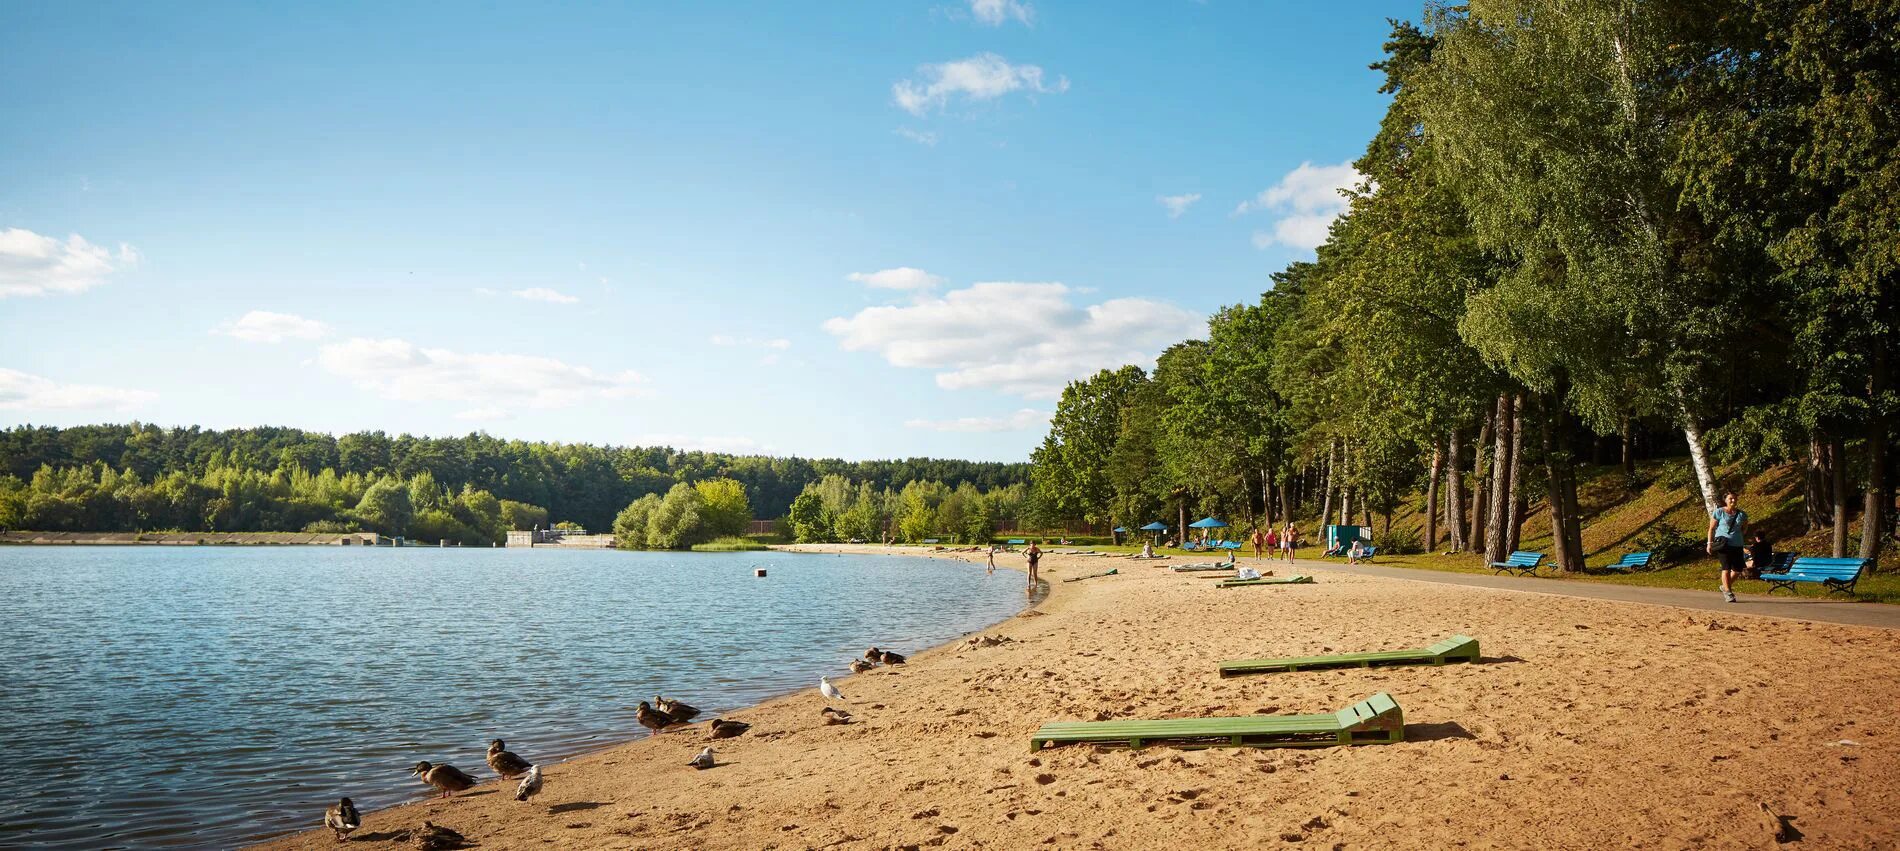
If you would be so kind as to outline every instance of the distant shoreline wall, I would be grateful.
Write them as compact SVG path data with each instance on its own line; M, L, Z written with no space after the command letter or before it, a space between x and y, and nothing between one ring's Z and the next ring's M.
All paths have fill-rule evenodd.
M396 543L393 539L373 533L203 532L55 532L9 531L0 533L0 544L33 545L315 545L342 546L390 546Z

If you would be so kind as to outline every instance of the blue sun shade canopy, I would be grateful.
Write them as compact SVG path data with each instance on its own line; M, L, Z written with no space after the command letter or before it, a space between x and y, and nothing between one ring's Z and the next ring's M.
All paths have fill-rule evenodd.
M1141 530L1148 531L1164 531L1168 529L1169 525L1156 521L1141 527Z
M1211 517L1208 517L1188 525L1192 528L1227 528L1229 524Z

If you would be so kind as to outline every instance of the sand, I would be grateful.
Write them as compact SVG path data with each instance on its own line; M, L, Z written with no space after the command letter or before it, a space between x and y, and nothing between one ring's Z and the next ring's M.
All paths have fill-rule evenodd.
M425 801L367 814L352 847L407 847L393 837L428 820L457 829L485 848L767 849L778 848L1610 848L1769 848L1781 823L1811 848L1900 848L1900 741L1892 722L1900 703L1900 632L1346 575L1303 562L1318 584L1225 589L1154 562L1050 555L1043 563L1053 592L1035 610L981 633L1004 641L978 649L959 643L913 655L908 666L849 676L832 673L858 723L825 726L816 689L728 715L754 725L747 736L715 743L722 766L701 773L684 765L707 741L703 723L547 767L546 791L522 804L492 782L445 801ZM1383 689L1405 709L1406 742L1385 745L1314 749L1114 750L1075 746L1030 753L1027 739L1042 721L1329 712ZM1214 666L1222 659L1416 647L1459 632L1481 639L1481 665L1316 671L1219 679ZM266 843L265 848L334 847L328 833L305 833ZM489 777L476 744L456 763ZM1121 575L1070 583L1052 581L1112 568Z

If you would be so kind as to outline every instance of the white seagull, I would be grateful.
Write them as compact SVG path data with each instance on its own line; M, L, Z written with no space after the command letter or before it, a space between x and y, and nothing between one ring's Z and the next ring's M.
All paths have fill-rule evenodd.
M829 680L827 676L821 676L821 680L819 688L821 692L826 698L843 701L847 699L842 694Z
M530 767L517 788L515 796L517 801L526 801L541 790L543 783L541 770L537 764Z
M708 745L694 758L688 764L698 770L704 770L715 766L714 753L714 749Z

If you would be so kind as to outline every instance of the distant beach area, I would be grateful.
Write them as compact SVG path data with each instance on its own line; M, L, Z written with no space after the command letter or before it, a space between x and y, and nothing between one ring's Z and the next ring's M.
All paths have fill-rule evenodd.
M1900 816L1900 749L1880 722L1900 698L1900 631L1358 575L1304 559L1292 569L1317 578L1313 585L1221 589L1200 574L1170 571L1183 557L1146 563L1100 556L1050 554L1043 561L1051 595L1029 611L969 638L911 656L908 665L834 678L854 723L827 725L815 687L725 716L752 724L746 736L714 742L721 766L703 773L685 765L709 741L702 723L546 767L546 790L522 804L489 782L466 794L368 813L352 847L395 847L426 820L456 829L485 849L572 848L1197 847L1440 848L1479 842L1494 847L1757 847L1792 825L1811 847L1891 848ZM1404 742L1314 749L1057 747L1031 754L1028 740L1043 722L1325 713L1387 691L1404 708ZM1458 633L1482 640L1479 664L1309 671L1222 679L1221 660L1421 647ZM874 546L804 545L800 552L889 552L983 563L984 555ZM330 837L312 832L265 842L269 850L328 845ZM1240 561L1286 575L1288 565Z

